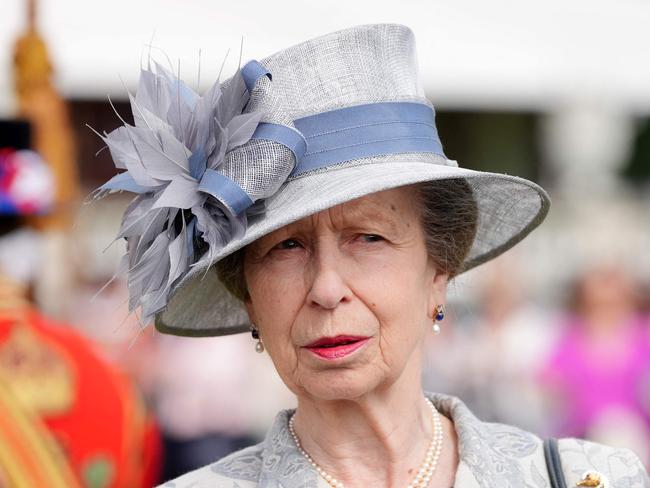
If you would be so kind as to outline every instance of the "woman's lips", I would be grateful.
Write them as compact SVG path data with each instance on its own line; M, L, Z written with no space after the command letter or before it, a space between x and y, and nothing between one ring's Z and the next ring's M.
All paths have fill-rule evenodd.
M371 338L358 336L338 336L331 338L322 338L305 347L316 355L324 359L331 360L343 358L362 347Z

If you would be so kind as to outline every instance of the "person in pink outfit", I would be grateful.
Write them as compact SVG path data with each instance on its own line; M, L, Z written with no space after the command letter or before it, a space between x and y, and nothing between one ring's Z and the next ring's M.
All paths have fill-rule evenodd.
M542 381L551 393L551 417L556 419L551 428L555 435L591 438L603 442L632 445L643 458L650 461L650 318L638 311L634 284L626 273L614 265L602 265L587 272L578 280L574 295L572 310L564 320L562 333L551 353L542 374Z

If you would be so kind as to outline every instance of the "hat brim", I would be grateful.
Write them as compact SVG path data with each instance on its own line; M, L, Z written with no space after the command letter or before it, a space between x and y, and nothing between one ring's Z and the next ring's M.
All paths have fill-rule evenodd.
M476 237L461 270L466 271L497 256L513 246L531 232L546 216L550 203L549 195L538 185L530 181L510 175L478 171L458 167L441 157L441 164L417 161L358 162L352 166L330 167L326 171L312 173L286 182L279 191L266 201L266 211L260 218L251 221L245 235L233 241L216 254L212 262L199 262L174 289L166 310L156 315L155 326L160 332L183 336L217 336L249 331L248 317L242 303L225 290L217 276L215 267L210 265L261 237L286 225L323 210L372 193L415 183L437 180L464 178L472 188L479 212Z

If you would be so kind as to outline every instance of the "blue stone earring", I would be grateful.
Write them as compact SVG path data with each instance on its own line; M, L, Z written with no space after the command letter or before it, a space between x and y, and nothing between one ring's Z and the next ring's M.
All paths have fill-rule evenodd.
M433 332L437 335L441 332L440 324L439 326L438 322L443 320L445 315L444 314L444 305L441 304L436 307L436 311L434 321L432 328Z
M257 328L253 325L251 325L250 328L252 337L257 340L257 342L255 348L256 352L261 353L265 352L264 351L264 346L259 336L259 332Z

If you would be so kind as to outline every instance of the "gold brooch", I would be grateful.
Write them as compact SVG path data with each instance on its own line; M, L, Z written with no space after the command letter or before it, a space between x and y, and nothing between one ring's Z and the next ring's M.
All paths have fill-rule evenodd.
M605 476L600 473L593 471L587 471L582 475L582 479L576 483L576 486L581 487L606 488L609 488L610 486Z

